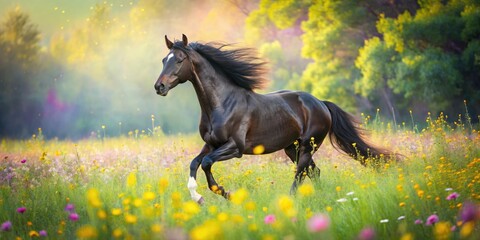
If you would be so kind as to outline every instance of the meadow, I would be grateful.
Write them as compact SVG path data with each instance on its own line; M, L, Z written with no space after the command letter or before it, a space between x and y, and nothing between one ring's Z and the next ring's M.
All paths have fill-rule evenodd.
M220 184L232 192L230 202L209 191L202 170L198 175L199 192L207 200L203 206L191 201L187 186L190 160L200 151L203 141L196 135L165 136L159 127L152 126L154 131L133 131L122 137L108 138L109 126L105 126L90 138L77 141L44 139L41 129L28 140L2 140L0 147L0 239L28 239L32 238L59 239L404 239L480 239L480 132L462 116L453 121L442 114L434 118L429 115L419 128L414 121L397 125L383 121L378 117L364 116L362 127L367 129L372 142L404 155L403 161L380 163L373 161L367 167L335 150L327 140L313 158L322 171L320 181L306 180L294 196L288 194L296 168L282 152L268 155L249 156L214 164L213 172Z

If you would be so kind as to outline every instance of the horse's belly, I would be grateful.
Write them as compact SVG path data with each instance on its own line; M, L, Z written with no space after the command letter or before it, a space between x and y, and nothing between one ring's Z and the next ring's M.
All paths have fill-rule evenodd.
M263 125L250 130L246 137L245 151L243 152L246 154L265 154L275 152L283 149L287 147L300 137L300 128L298 124L294 121L283 121L279 123L278 119L275 119L275 121L266 121Z

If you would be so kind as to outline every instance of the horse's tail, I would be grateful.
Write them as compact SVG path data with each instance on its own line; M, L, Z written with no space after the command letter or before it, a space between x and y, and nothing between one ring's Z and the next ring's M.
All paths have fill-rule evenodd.
M363 134L363 129L356 126L357 122L352 115L349 114L333 103L327 101L323 101L331 113L332 121L331 130L330 128L329 135L330 141L335 148L339 149L348 154L362 163L362 165L366 165L366 159L369 157L379 158L380 157L390 157L393 155L386 150L375 147L365 141Z

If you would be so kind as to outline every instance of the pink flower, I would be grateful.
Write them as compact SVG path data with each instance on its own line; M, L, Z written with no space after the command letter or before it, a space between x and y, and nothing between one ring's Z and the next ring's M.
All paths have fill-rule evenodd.
M21 160L22 165L23 164L27 162L26 161L28 160L25 159Z
M72 213L73 213L75 208L73 204L67 204L65 208L65 211Z
M46 230L41 230L40 232L39 230L39 235L42 236L46 237L47 235L47 234Z
M371 240L375 239L375 232L373 228L368 227L363 229L362 229L359 234L358 237L359 240Z
M307 229L311 232L318 232L326 230L329 226L330 224L330 220L328 216L321 214L317 214L313 216L307 221Z
M419 219L417 219L417 221L416 219L414 223L418 225L421 224L423 224L423 221Z
M276 219L275 215L271 214L270 214L266 216L265 216L264 220L265 224L273 224L276 220Z
M79 215L75 213L71 213L69 216L69 219L72 221L77 221L79 219Z
M432 214L434 215L429 216L426 221L426 225L429 225L427 226L433 225L439 221L439 217L436 214Z
M19 207L21 208L17 208L17 212L23 214L26 210L26 208L24 207Z
M457 199L460 195L456 192L454 192L452 193L446 197L446 200L453 200Z
M10 231L12 228L12 223L9 221L5 221L7 222L2 223L0 229L2 231Z

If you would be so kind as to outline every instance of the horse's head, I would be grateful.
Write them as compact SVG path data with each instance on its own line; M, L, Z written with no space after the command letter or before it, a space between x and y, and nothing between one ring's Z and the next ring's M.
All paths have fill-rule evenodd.
M174 43L169 40L165 34L165 39L167 47L170 51L164 59L162 60L163 64L163 69L159 77L154 86L158 95L166 96L169 90L175 88L179 83L183 83L192 78L192 68L190 59L186 52L188 45L188 40L186 36L182 35L182 42L176 42L174 47ZM182 47L178 47L179 44Z

